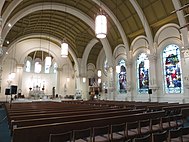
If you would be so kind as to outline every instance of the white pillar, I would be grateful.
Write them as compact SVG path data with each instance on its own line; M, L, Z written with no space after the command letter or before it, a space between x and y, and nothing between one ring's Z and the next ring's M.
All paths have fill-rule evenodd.
M3 20L1 16L0 17L0 37L2 37L2 24Z
M17 66L17 73L18 85L18 89L21 89L22 91L22 82L23 72L24 64L17 64L16 68Z
M80 82L82 95L82 99L87 100L90 98L88 88L88 84L87 86L88 82L88 79L86 75L83 75L78 78L80 78ZM83 82L83 78L85 77L86 78L86 82Z
M76 90L81 90L81 85L82 87L81 80L80 76L76 76Z
M64 68L57 68L56 77L56 90L55 94L61 94L61 89L60 85L61 79L63 77L61 77L63 69Z
M107 75L108 77L108 94L107 99L111 100L115 100L115 85L116 87L115 83L115 79L114 75L115 77L113 67L109 67Z
M150 96L150 100L155 101L159 101L159 97L157 91L158 93L157 89L158 91L159 87L157 83L158 79L157 81L157 71L156 73L157 69L156 65L157 57L155 53L153 54L148 55L149 63L150 67L149 65L149 89L152 89L152 95Z
M184 99L183 97L183 103L188 103L189 101L189 71L188 73L189 67L189 57L187 58L183 56L185 55L182 55L181 57L181 61L182 73L183 85L184 97L183 95Z
M126 65L126 69L127 79L127 83L126 85L127 93L125 98L126 102L128 100L129 101L133 100L133 98L132 95L133 97L132 92L133 88L132 85L133 87L132 82L133 84L132 77L132 61L131 60L127 60Z
M3 39L1 38L2 36L2 17L0 17L0 56L4 55L3 54L3 47L2 49L3 45Z

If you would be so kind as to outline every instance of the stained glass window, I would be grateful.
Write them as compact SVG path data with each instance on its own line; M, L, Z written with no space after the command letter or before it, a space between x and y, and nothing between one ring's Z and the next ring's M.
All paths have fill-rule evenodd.
M141 93L146 93L144 94L148 93L149 85L149 61L147 57L147 54L146 53L142 53L138 56L137 63L137 72L138 82L137 80L138 84L138 92Z
M118 89L120 93L126 93L126 84L127 80L126 79L126 71L125 60L122 59L122 61L121 59L116 67L117 76L118 80Z
M26 62L26 72L30 72L31 67L31 63L28 59Z
M167 93L181 93L183 92L182 75L181 67L180 56L180 51L178 46L174 44L170 44L172 45L168 45L163 51L163 55L164 73L165 91Z

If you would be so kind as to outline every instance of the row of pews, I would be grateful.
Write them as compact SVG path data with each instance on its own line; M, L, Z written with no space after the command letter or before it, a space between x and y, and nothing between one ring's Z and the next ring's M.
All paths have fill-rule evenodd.
M123 141L143 137L154 134L158 132L162 132L167 131L176 130L183 126L186 121L189 114L189 104L168 103L146 102L112 101L89 101L71 100L73 101L51 102L46 102L14 103L10 104L6 103L4 106L7 113L8 122L11 133L12 138L12 142L56 142L54 139L59 139L57 142L61 139L64 138L63 135L66 134L66 138L72 139L74 141L80 140L87 141L98 141L98 139L104 139L104 141L112 141L119 139ZM68 140L60 140L62 141L66 141Z

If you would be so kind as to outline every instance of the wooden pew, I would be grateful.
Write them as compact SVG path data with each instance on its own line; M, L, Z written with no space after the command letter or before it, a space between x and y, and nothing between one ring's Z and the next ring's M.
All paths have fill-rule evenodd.
M180 104L176 105L172 105L165 107L163 107L163 110L165 110L167 114L167 115L171 115L180 114L182 109L185 108L189 108L189 104Z
M88 112L87 114L82 114L82 113L75 115L67 115L59 117L52 117L42 118L32 119L20 120L12 121L11 124L12 128L18 127L22 127L29 126L38 125L54 123L66 122L80 120L88 119L103 118L113 116L129 115L133 114L142 113L146 110L142 109L138 109L140 110L134 110L130 111L126 110L118 111L111 111L104 113L105 112L100 112L92 113Z
M128 122L140 121L159 117L163 117L165 115L165 111L158 111L156 112L142 113L129 115L115 116L103 118L89 119L82 120L78 121L73 121L60 123L56 123L43 125L39 125L23 127L15 128L13 130L13 137L12 142L47 142L49 138L49 135L53 133L61 133L69 131L73 131L75 129L79 129L77 128L83 129L91 127L106 126L104 125L118 124Z
M11 122L12 120L16 120L14 121L19 120L35 119L42 118L53 117L66 116L71 115L84 114L93 113L104 112L102 113L111 112L117 111L128 110L126 109L107 109L103 110L103 109L101 110L94 110L90 111L92 110L77 111L64 112L50 113L40 114L34 115L36 114L29 115L31 114L27 115L13 116L10 117Z

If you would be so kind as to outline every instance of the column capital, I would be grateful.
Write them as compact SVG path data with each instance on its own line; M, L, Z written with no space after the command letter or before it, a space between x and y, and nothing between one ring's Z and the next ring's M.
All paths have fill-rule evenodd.
M57 71L63 71L63 68L56 68Z
M154 52L154 54L149 54L148 57L149 61L155 62L157 60L157 56Z
M16 64L16 67L19 68L23 68L24 66L24 64Z
M189 49L187 48L188 49L183 48L185 49L181 49L181 55L185 58L189 58Z

